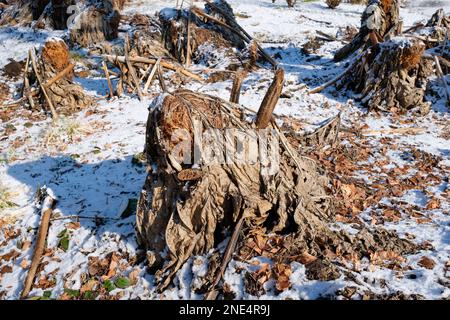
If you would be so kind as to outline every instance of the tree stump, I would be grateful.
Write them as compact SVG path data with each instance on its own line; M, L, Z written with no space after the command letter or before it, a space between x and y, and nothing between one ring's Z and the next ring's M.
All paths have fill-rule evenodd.
M341 61L357 50L362 47L366 48L369 44L370 36L376 37L378 41L384 41L387 37L396 35L399 31L400 22L399 17L399 5L398 0L382 0L379 2L375 0L370 2L363 13L361 19L361 26L358 32L352 41L337 51L334 56L334 61Z
M420 40L409 38L396 37L373 48L365 54L355 66L353 70L347 73L341 80L338 88L346 87L353 90L358 93L363 105L367 106L370 110L377 110L389 112L399 112L403 113L413 109L419 113L424 114L428 112L431 104L427 102L424 99L428 78L433 72L432 62L428 59L421 58L425 48L425 44Z
M155 271L159 290L164 290L171 282L174 275L191 256L204 254L221 243L237 221L244 217L244 234L255 228L262 228L267 233L283 233L295 244L287 255L293 256L305 249L321 258L315 269L329 268L331 263L327 261L327 250L367 256L379 247L404 252L411 252L415 246L391 233L380 230L370 231L364 228L355 236L332 230L328 224L334 220L332 195L327 193L328 178L312 159L300 156L273 121L269 123L267 129L257 132L256 124L243 121L256 115L220 99L180 89L172 94L158 96L151 106L147 124L146 147L148 165L150 170L138 201L137 214L137 234L139 243L147 250L147 257L151 270ZM225 161L237 135L248 142L235 149L243 153L239 156L231 157L232 161ZM191 153L200 150L202 157L193 162ZM312 277L323 273L311 270ZM257 151L251 149L251 145L257 147ZM245 158L256 161L241 161ZM201 135L203 140L196 140ZM268 154L260 151L269 150Z
M39 88L40 93L38 97L41 103L34 106L46 106L51 108L53 106L57 114L61 114L68 115L83 109L89 106L93 103L93 98L85 94L83 89L80 85L76 84L72 81L74 64L70 61L70 57L68 47L62 39L52 38L45 43L36 62L37 71L42 84ZM27 81L31 86L36 85L36 75L29 71Z

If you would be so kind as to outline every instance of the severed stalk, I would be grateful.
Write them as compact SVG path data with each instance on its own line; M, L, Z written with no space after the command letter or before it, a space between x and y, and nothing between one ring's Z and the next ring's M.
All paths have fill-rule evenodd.
M37 79L43 93L46 100L49 105L52 115L52 116L55 120L58 119L58 115L50 98L47 93L45 86L38 72L38 71L34 54L30 48L29 52L32 63L32 66Z
M153 67L147 80L144 87L144 93L147 93L148 91L148 89L155 75L155 74L159 67L161 62L161 57L160 57L153 66Z
M35 247L31 264L24 284L24 288L21 294L22 299L26 298L31 290L38 267L40 263L40 260L44 252L45 248L46 239L50 223L50 219L55 205L57 200L44 188L40 191L45 193L45 198L43 202L42 214Z
M104 71L105 75L105 76L107 80L109 91L109 97L112 98L113 98L114 94L114 92L110 77L109 72L107 65L105 61L102 61L102 67Z

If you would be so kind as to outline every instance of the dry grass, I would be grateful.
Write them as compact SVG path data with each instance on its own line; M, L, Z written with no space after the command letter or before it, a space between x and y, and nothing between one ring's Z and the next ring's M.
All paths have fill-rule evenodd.
M13 197L14 199L15 194L10 191L9 189L4 186L0 184L0 211L6 209L12 208L17 206L17 204L13 202Z
M49 125L41 134L41 143L47 147L56 146L58 150L63 150L67 145L78 141L84 136L92 133L92 129L89 125L80 123L78 120L65 117L60 117L58 120L51 123Z

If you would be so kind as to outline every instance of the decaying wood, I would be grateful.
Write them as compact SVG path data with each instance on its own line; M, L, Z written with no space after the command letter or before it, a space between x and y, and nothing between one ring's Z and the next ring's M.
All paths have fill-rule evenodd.
M239 103L239 99L242 85L246 75L246 71L239 71L235 73L235 77L234 78L230 96L230 102L235 103Z
M130 61L128 51L129 53L129 42L128 35L125 40L124 50L125 54L125 62L130 73L133 81L134 81L135 87L140 101L142 101L143 97L140 86L140 82L137 76L134 68Z
M375 33L379 39L384 40L388 38L388 36L394 36L400 32L399 28L400 24L399 15L399 5L398 0L382 0L377 4L369 3L361 17L361 26L358 33L354 37L351 42L347 44L336 52L334 56L334 61L340 61L346 58L360 48L367 48L370 35Z
M248 32L237 23L234 17L230 17L230 14L226 12L223 8L229 6L224 0L220 3L214 3L208 0L206 0L207 4L211 8L215 11L219 13L226 18L227 23L223 24L220 20L216 19L213 17L204 13L203 13L205 17L214 21L229 29L234 33L243 39L245 42L250 43L253 41L255 42L261 55L274 67L272 68L277 68L278 63L274 59L252 38Z
M234 228L233 232L225 250L220 267L219 267L217 272L211 285L209 291L205 295L204 300L216 300L218 292L216 288L223 276L235 250L238 242L239 234L243 226L245 217L242 215L238 220Z
M40 263L41 258L44 252L47 234L49 228L50 220L56 201L51 195L47 195L43 203L43 208L41 216L41 220L37 236L35 247L31 264L25 281L23 290L21 294L22 299L26 298L31 290L38 267Z
M55 120L58 118L58 114L47 92L40 75L37 67L36 60L31 48L29 52L30 54L31 60L34 73L41 89L44 96L48 104L52 114L52 116Z
M263 100L258 111L256 122L256 126L261 129L266 128L270 121L272 117L273 112L277 102L278 102L283 87L284 79L284 71L282 68L278 68L275 73L274 79L265 95Z
M163 68L174 71L183 75L191 78L200 82L203 82L203 80L200 76L189 71L180 66L177 66L167 61L161 60L160 64ZM155 64L158 59L147 58L136 56L132 56L134 57L129 57L130 63L134 63ZM112 63L116 63L117 61L121 63L125 63L125 56L104 55L103 57Z
M371 110L402 113L411 110L424 114L429 111L430 103L425 101L425 92L429 77L432 72L431 60L422 58L426 46L421 40L401 37L395 37L390 40L379 44L378 48L364 52L360 60L340 80L335 86L339 89L344 87L352 90L358 94L357 99Z
M82 87L72 81L74 64L70 59L69 50L67 46L62 39L53 38L48 40L40 50L38 59L30 49L30 59L32 68L32 72L26 72L26 79L24 79L24 88L38 89L39 94L35 96L42 102L47 104L53 117L55 119L61 114L70 114L93 104L94 99L85 93ZM36 102L30 102L30 96L28 99L32 108L39 106Z
M114 90L111 81L109 71L107 65L105 61L102 61L102 68L104 71L105 76L107 80L109 91L109 98L112 98L114 95Z
M434 59L436 67L436 72L444 88L447 100L447 104L450 104L450 92L448 86L441 68L439 60L436 55L435 57L434 55Z
M242 216L246 222L242 227L244 238L247 229L264 225L267 233L295 230L290 236L295 239L298 251L312 252L329 264L324 250L339 250L343 254L354 254L359 257L368 256L378 247L403 253L413 251L416 247L409 242L398 238L395 234L379 230L368 230L364 228L356 235L333 231L329 225L333 220L333 198L327 192L328 179L312 159L302 156L290 141L302 138L292 136L288 139L273 120L268 123L267 130L279 139L268 143L269 148L279 148L279 152L271 155L267 162L239 163L232 162L212 164L202 157L194 164L186 160L192 157L182 152L174 152L181 142L204 151L214 145L214 155L225 155L227 146L234 138L226 139L220 144L209 138L219 135L224 129L234 129L252 139L256 124L240 120L255 117L255 113L218 98L185 90L178 90L171 94L166 94L156 97L150 111L147 124L146 147L148 164L153 168L149 173L138 201L137 216L137 232L139 243L146 248L149 266L155 271L159 291L166 289L175 274L191 256L206 253L222 242L228 230L233 234L222 264L218 264L209 288L205 298L214 298L218 291L217 284L235 245L234 240L238 233ZM204 133L215 128L212 135L202 141L192 139L194 134ZM192 178L179 179L180 173L196 170ZM268 175L267 165L279 163L279 169ZM327 128L330 136L336 132ZM278 159L272 158L276 154L280 155ZM161 251L168 254L161 256ZM267 219L273 222L267 224ZM180 130L185 134L179 135Z

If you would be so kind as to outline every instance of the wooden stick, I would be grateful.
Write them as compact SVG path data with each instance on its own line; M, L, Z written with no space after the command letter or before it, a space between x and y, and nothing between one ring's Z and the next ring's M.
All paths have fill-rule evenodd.
M125 39L125 46L124 44L125 51L124 49L125 56L125 60L128 70L130 73L132 78L135 83L135 85L139 99L141 102L143 99L143 97L140 86L140 83L136 74L135 70L130 61L128 53L129 49L129 43L128 34Z
M364 135L368 135L389 134L415 134L420 133L426 131L426 128L420 127L416 127L418 128L394 128L390 129L370 130L363 130L362 133Z
M203 83L203 79L200 76L189 71L181 67L176 66L166 61L161 60L160 64L163 68L174 71L196 80ZM134 57L129 57L130 63L138 63L155 64L158 59L152 59L136 56ZM116 61L123 63L125 63L125 56L104 55L102 56L112 63L116 63Z
M27 60L25 65L24 76L23 90L22 95L25 95L30 105L31 109L34 109L35 107L33 98L30 91L30 88L28 76L28 72L30 61L30 54L28 54Z
M25 87L25 81L29 79L27 79L29 65L30 61L30 56L28 53L27 59L25 65L23 76L23 85L21 94L22 96L24 95Z
M190 8L188 12L187 23L187 33L186 52L186 57L185 66L187 69L191 63L191 33L190 29L191 15L191 10Z
M242 214L235 226L231 237L228 243L218 272L215 276L209 291L204 295L204 300L215 300L217 296L218 292L217 293L216 287L222 278L234 251L236 247L239 236L240 231L243 225L244 220L244 216Z
M55 120L58 119L58 115L55 108L54 107L52 102L46 91L46 89L40 76L38 72L38 71L34 55L31 48L29 51L32 63L33 69L39 84L46 100L49 105L52 115L52 116Z
M161 88L163 92L167 92L167 88L165 84L161 68L161 66L162 65L158 64L157 69L158 77Z
M71 63L66 67L66 68L61 71L54 77L48 81L43 85L47 88L48 88L53 84L62 78L73 69L75 65Z
M282 68L278 68L275 73L275 76L265 95L263 100L258 111L256 119L256 124L257 128L262 129L266 128L272 118L272 114L280 96L283 87L284 79L284 71Z
M113 98L114 94L114 92L110 77L109 72L107 65L105 61L102 61L102 67L104 71L105 75L105 76L107 80L109 91L109 97L112 98Z
M150 74L144 87L144 92L147 93L148 91L148 89L155 74L160 65L161 61L161 57L160 57L153 66L153 67Z
M48 194L44 201L43 207L44 206L42 214L40 226L38 232L37 239L35 247L32 261L24 284L24 288L21 294L22 299L26 298L31 290L38 267L40 263L40 260L44 252L46 239L49 227L51 215L54 207L57 201L51 196Z
M233 84L230 96L230 102L238 104L239 102L240 93L243 81L245 77L246 73L245 71L237 71L235 74L234 81L233 79Z
M447 99L447 105L450 101L450 92L448 88L447 83L446 81L440 65L439 60L435 54L434 56L434 60L436 64L436 69L438 76L440 79L442 83L445 90L446 95Z

